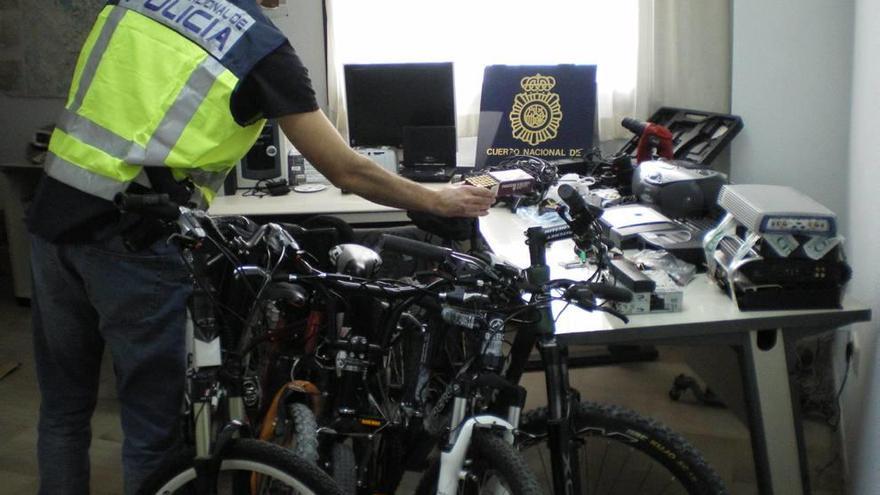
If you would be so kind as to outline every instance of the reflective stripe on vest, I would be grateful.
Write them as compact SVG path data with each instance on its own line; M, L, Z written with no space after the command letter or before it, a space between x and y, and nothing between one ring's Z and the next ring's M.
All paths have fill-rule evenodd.
M97 71L97 67L109 45L112 36L125 14L125 11L121 9L113 9L109 14L91 51L80 76L79 81L75 95L68 107L70 111L75 112L80 108L85 94L90 86Z
M80 190L112 202L115 195L126 190L130 182L121 182L93 172L72 163L49 151L45 162L44 169L47 175L61 182L72 186Z
M45 167L48 175L75 188L108 200L142 174L141 166L166 166L186 171L175 176L198 176L197 188L214 188L201 194L209 202L231 166L247 152L262 128L264 120L243 128L234 122L229 105L232 92L238 83L238 78L203 49L154 21L121 7L107 6L88 40L76 70L67 107L56 125ZM157 77L145 72L144 81L131 81L131 76L139 73L142 64L147 71L151 67L158 68ZM137 54L148 61L139 64ZM175 93L167 94L168 88L174 88ZM155 44L157 52L150 50Z
M211 172L200 170L192 170L188 174L195 187L193 202L200 206L207 206L212 202L218 190L222 187L226 177L226 172ZM196 200L196 192L200 196Z

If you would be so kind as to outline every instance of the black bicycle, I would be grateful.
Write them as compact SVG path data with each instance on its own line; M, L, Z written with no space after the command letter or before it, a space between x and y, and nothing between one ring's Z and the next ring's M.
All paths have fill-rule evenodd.
M727 494L726 489L718 476L698 451L679 435L654 420L618 406L581 401L579 393L570 387L567 362L568 347L556 338L552 301L560 300L588 311L605 311L625 321L625 317L597 301L626 300L632 296L626 290L595 281L551 280L546 262L546 246L553 241L571 238L582 252L591 254L600 264L606 255L595 220L600 212L587 207L573 189L562 186L559 194L569 207L560 212L568 225L552 228L530 228L525 233L530 253L530 267L510 279L504 288L492 282L490 272L475 271L473 284L486 300L497 301L494 310L502 322L496 331L513 335L502 375L513 384L520 380L533 349L540 351L547 389L548 406L525 413L517 426L516 442L547 492L559 494ZM409 254L438 262L441 270L455 254L446 249L424 243L408 248ZM484 308L458 309L476 319L489 317L492 313ZM500 266L489 254L483 254L489 265Z
M461 282L483 266L481 261L466 255L455 256L455 277L417 276L404 281L374 278L381 260L376 252L362 245L344 244L334 247L329 257L335 265L336 272L321 271L299 256L292 271L276 270L272 278L308 288L312 312L319 311L323 324L311 355L301 356L290 374L314 382L321 392L318 418L319 450L322 466L335 477L345 493L394 493L405 469L428 469L428 475L419 488L419 493L504 493L529 495L541 493L536 480L513 445L514 431L509 414L495 415L486 406L504 396L518 419L525 392L497 375L500 358L496 334L477 325L428 325L451 317L442 310L457 304L478 305L479 294L467 292ZM387 250L409 245L406 239L391 237L384 239ZM435 462L430 462L431 452L439 451ZM470 351L455 350L466 345Z
M289 233L278 225L258 226L241 217L214 218L201 211L177 206L165 195L123 195L116 197L117 206L122 210L159 220L170 234L167 241L177 244L193 281L193 292L188 304L189 322L187 331L188 363L185 403L181 432L183 446L146 479L139 492L143 494L341 494L332 479L306 458L275 444L253 438L248 410L255 398L254 381L249 364L252 355L268 328L264 323L266 305L285 298L270 290L270 280L260 274L269 270L289 253L300 249Z

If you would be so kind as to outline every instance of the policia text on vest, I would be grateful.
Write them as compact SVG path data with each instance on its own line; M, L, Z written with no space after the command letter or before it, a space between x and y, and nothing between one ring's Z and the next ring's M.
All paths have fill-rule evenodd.
M218 58L222 58L226 53L255 22L251 16L231 3L215 0L122 0L120 4L154 19L164 24L174 24L173 28L202 46Z

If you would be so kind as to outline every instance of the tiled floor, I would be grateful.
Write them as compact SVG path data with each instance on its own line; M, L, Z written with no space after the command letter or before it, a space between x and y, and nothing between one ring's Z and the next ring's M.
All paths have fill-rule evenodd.
M757 493L747 428L727 410L701 406L689 401L673 402L666 396L674 377L689 370L675 349L661 347L658 361L581 369L572 371L572 382L586 398L620 404L650 415L682 434L704 453L709 463L717 469L733 494L741 495ZM34 494L37 489L35 434L39 396L32 360L29 309L18 306L11 294L8 270L0 270L0 363L20 362L21 366L0 381L0 494ZM118 421L111 366L105 362L99 404L93 420L92 469L92 487L95 494L121 494L120 447L121 433ZM826 425L807 421L805 429L815 495L843 494L835 435ZM532 372L525 377L530 406L541 404L544 392L542 376Z

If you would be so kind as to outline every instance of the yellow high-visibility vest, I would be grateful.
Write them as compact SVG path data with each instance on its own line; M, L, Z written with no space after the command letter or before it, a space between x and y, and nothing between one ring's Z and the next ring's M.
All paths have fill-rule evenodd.
M147 182L144 166L169 167L176 179L191 178L204 203L210 203L231 167L251 148L265 123L263 119L244 127L235 122L229 105L234 91L256 62L283 43L285 38L260 12L252 0L111 0L102 10L80 53L67 101L51 139L45 167L47 175L82 191L109 200L134 182Z

